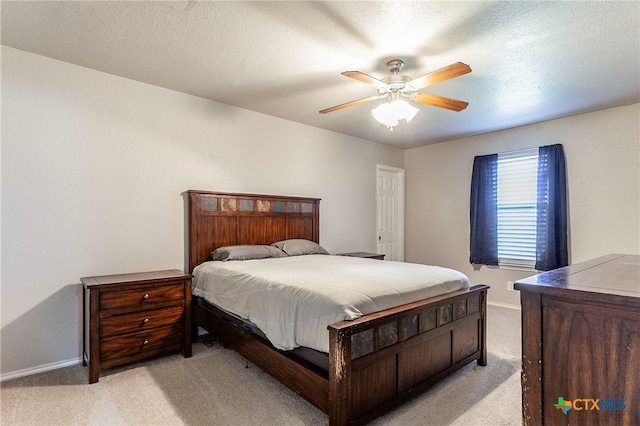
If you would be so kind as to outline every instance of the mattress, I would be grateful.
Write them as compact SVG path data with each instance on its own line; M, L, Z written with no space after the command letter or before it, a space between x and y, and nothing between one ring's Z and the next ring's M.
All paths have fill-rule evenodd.
M209 261L197 266L193 272L193 295L202 297L208 302L249 321L261 330L277 349L290 350L301 346L324 352L330 350L327 325L345 320L352 320L368 314L469 287L469 280L463 273L448 268L412 263L386 261L334 255L306 255L239 261Z

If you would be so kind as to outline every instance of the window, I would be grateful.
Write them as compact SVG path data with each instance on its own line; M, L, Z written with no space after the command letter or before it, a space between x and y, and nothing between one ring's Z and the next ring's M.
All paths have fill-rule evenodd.
M498 261L499 265L534 268L536 258L537 177L538 159L538 148L509 153L498 154L497 171L498 178L497 199L497 229Z
M477 156L474 160L471 185L470 214L470 263L477 265L503 265L532 267L544 271L568 265L568 234L566 176L564 151L561 144L508 153Z

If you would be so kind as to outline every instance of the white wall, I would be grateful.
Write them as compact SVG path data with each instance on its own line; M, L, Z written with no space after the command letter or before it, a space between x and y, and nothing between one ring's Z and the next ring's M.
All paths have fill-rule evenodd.
M640 254L640 104L635 104L541 123L405 151L405 167L407 176L406 237L406 261L437 264L455 268L467 274L473 283L486 283L492 286L488 296L491 301L519 306L519 293L507 291L507 282L532 275L536 272L482 267L476 272L469 263L469 202L471 173L474 156L558 143L563 144L567 161L569 204L570 262L575 263L611 253Z
M76 362L81 354L81 289L79 283L82 276L185 267L185 206L182 193L193 189L321 197L321 244L331 252L375 250L375 176L377 163L403 168L403 151L367 141L301 125L38 56L2 46L2 77L1 350L1 372L5 378L41 367L45 368Z

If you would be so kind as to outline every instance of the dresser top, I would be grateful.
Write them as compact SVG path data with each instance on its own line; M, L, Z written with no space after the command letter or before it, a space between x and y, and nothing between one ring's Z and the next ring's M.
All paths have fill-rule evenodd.
M620 296L640 299L640 256L634 255L613 254L546 272L516 281L515 289L526 291L533 291L541 293L576 292L582 292Z

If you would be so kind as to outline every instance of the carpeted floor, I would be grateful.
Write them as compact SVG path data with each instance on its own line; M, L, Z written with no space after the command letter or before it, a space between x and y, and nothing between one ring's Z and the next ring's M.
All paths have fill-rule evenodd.
M197 342L193 348L194 356L188 359L176 355L103 372L98 383L87 385L86 367L76 366L7 381L1 384L1 425L10 425L327 425L329 417L250 363L234 352L214 344L211 348ZM521 351L520 328L520 311L494 306L488 306L488 365L482 368L473 362L411 401L371 423L376 425L521 425L520 357Z

